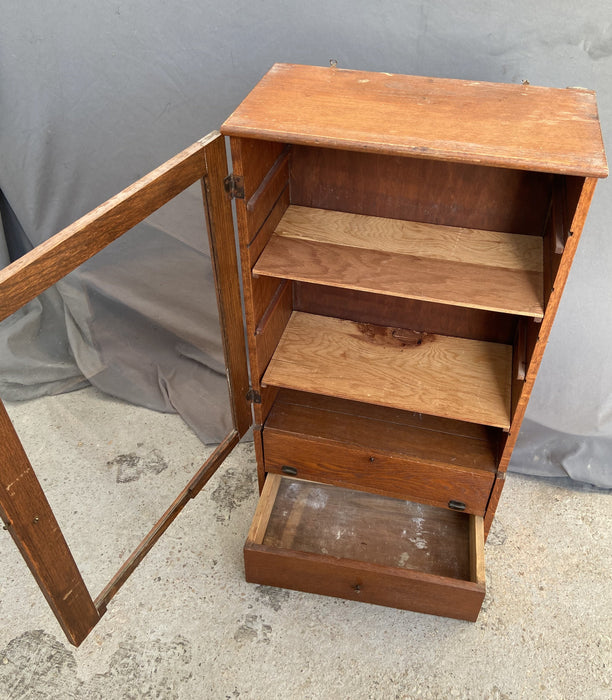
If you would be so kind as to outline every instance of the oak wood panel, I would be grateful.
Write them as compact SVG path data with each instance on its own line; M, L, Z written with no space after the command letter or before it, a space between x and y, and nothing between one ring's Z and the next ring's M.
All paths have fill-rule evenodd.
M259 379L253 379L252 381L254 389L260 392L261 402L253 404L253 410L255 422L258 425L263 425L276 399L279 390L277 387L269 386L261 386Z
M554 284L538 334L526 374L525 383L512 418L512 423L504 445L499 467L500 471L505 471L509 463L531 393L559 304L580 238L591 201L594 194L597 178L585 178L576 209L572 219L570 228L572 235L568 237ZM495 510L488 507L485 522L485 530L488 531Z
M0 321L6 318L133 227L203 176L206 170L204 151L207 145L219 137L218 132L212 132L98 207L76 221L0 271Z
M527 323L526 319L520 319L518 325L513 347L512 382L512 386L511 390L512 396L512 414L514 414L523 389L527 366Z
M260 186L262 181L273 166L285 148L284 144L272 141L245 138L240 140L240 159L237 163L232 157L234 174L243 177L245 197L247 202Z
M276 398L275 405L277 409L290 412L296 407L303 407L308 410L330 412L328 413L353 416L366 420L393 423L407 430L416 429L468 438L472 440L485 442L488 446L482 448L482 464L479 457L475 462L469 461L465 464L471 467L480 463L482 467L486 468L489 458L497 452L496 447L500 432L496 429L474 423L390 408L373 404L347 400L324 395L283 389ZM329 420L335 420L330 416Z
M282 478L279 485L274 475L268 475L262 494L260 515L254 523L244 549L246 577L248 581L464 619L476 620L485 592L484 582L470 581L470 564L469 521L466 515L354 491ZM269 496L273 489L277 493L271 510ZM269 513L267 525L263 525L265 513Z
M247 542L244 549L245 577L248 582L335 597L468 621L476 621L485 595L485 588L482 584L425 574L417 571L392 569L371 564L334 558L324 555L277 549Z
M396 255L406 255L522 271L542 272L542 241L537 237L460 227L454 227L390 218L361 215L338 211L291 205L285 213L275 231L277 236L389 253Z
M0 514L6 528L10 533L69 641L78 646L97 623L104 610L98 610L88 591L30 462L7 414L4 405L0 402Z
M286 154L280 154L277 168L273 166L269 173L260 184L258 188L249 199L236 199L236 210L243 225L239 228L246 244L251 243L268 217L276 202L289 181L289 162ZM239 148L232 146L232 157Z
M512 344L516 329L517 317L507 314L397 297L386 297L371 293L293 281L294 309L318 315L325 315L365 323L411 328L423 332L470 338L486 341Z
M290 435L357 448L367 456L373 451L404 458L430 465L450 466L455 470L477 471L495 473L499 430L479 425L452 420L320 395L281 390L265 425L266 433L270 436ZM373 460L372 469L377 469Z
M260 375L255 344L256 327L278 287L278 283L263 279L258 281L257 290L253 290L253 281L248 246L257 231L250 232L246 200L237 199L235 203L240 254L240 263L243 286L244 309L250 374L253 387L256 391L260 391L259 380ZM245 177L254 167L256 174L251 181L250 189L254 192L260 185L262 180L282 152L282 147L267 149L265 144L260 147L264 150L259 151L259 145L264 143L246 139L232 138L230 142L234 175ZM255 419L258 424L262 424L267 414L257 403L254 408ZM271 202L272 211L276 202ZM269 217L264 217L264 226ZM271 400L265 405L269 408Z
M485 167L463 163L447 163L416 158L393 157L376 154L297 146L292 149L291 180L291 204L376 216L485 230L541 236L548 212L553 176L549 174Z
M458 501L465 504L465 512L483 516L494 480L494 473L481 470L454 469L451 465L430 464L391 453L388 449L380 450L375 447L357 447L346 444L342 440L318 439L306 434L290 434L269 428L267 424L263 431L266 471L281 474L285 466L296 469L295 476L310 481L315 481L413 501L446 509L450 501ZM379 445L386 447L383 434Z
M469 517L464 514L393 498L281 476L280 484L263 538L262 544L274 547L290 548L305 552L319 553L396 568L415 569L432 574L470 581L469 550ZM268 490L265 486L262 496L266 499ZM289 528L291 537L286 536Z
M595 93L587 90L546 88L533 86L433 78L276 63L222 126L222 132L226 134L338 148L427 157L436 160L468 162L496 166L599 177L605 177L608 171L598 119Z
M256 330L255 345L257 356L257 365L259 369L258 379L261 377L271 358L286 327L292 312L292 292L290 284L285 281L279 286L277 293L270 303L268 310Z
M488 536L491 526L506 480L506 472L501 470L497 475L491 491L489 502L487 506L484 518L484 531L485 541Z
M253 438L257 467L258 484L259 492L261 493L264 483L265 478L263 445L262 432L262 427L256 424L253 427Z
M253 319L255 326L254 333L257 334L257 327L260 326L263 317L276 296L283 285L283 279L268 277L254 278L249 279L250 303L250 307L252 311Z
M277 475L269 475L266 480L253 517L247 538L251 541L259 543L263 541L273 507L281 482L281 477Z
M285 186L268 217L254 238L245 249L247 256L247 263L249 268L253 267L262 251L268 242L275 229L289 205L289 187Z
M234 425L240 437L248 430L252 422L250 406L246 398L249 387L246 347L243 322L243 311L231 205L224 191L223 181L227 173L227 156L223 136L218 135L206 144L204 150L206 169L202 182L202 187L206 216L206 221L220 322Z
M483 514L494 478L498 449L499 432L483 426L310 394L281 390L264 426L265 469L280 474L284 465L297 468L299 478L355 488L445 507L451 499L466 503L466 512Z
M485 585L485 570L484 547L484 525L482 517L470 516L469 524L470 562L470 579L475 582Z
M284 216L252 271L256 274L435 302L538 317L543 316L542 247L540 238L437 226L292 206Z
M505 428L510 425L511 346L436 335L430 335L312 315L294 311L284 334L263 378L263 384L318 393Z

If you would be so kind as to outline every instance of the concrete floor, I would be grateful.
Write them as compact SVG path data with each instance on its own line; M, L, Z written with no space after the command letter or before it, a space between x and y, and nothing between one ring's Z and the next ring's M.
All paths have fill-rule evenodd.
M117 595L101 622L78 650L67 643L7 532L0 534L0 699L8 699L267 698L552 698L612 698L612 546L612 501L608 493L561 482L510 475L486 549L488 592L481 615L475 624L249 584L243 580L242 547L256 503L255 462L250 444L240 445L197 499L191 502ZM207 453L178 417L153 413L105 398L90 389L72 394L8 407L94 596Z

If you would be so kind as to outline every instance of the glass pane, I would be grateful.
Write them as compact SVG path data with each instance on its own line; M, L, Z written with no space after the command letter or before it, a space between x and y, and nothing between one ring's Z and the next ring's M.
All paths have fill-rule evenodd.
M92 595L96 596L232 427L230 406L201 192L198 182L0 325L0 393Z

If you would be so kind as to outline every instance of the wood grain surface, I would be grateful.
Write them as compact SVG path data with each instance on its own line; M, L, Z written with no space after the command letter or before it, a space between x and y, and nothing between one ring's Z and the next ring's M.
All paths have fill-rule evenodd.
M21 257L0 271L0 321L5 318L62 278L148 216L203 176L206 171L204 151L207 145L219 137L219 132L212 132L127 188Z
M410 328L424 332L470 338L492 342L513 344L518 317L512 315L483 310L378 294L294 281L294 310L366 323Z
M291 479L269 475L264 486L257 515L244 548L245 574L248 581L462 619L473 620L477 618L485 593L484 581L471 581L469 516L395 499ZM482 542L473 546L482 550Z
M276 63L223 125L221 133L269 140L402 155L424 156L435 159L605 178L608 172L597 114L596 96L592 91L421 77Z
M449 226L541 236L548 216L554 176L548 173L485 166L462 162L446 162L414 157L407 157L307 146L293 146L291 157L291 204Z
M276 228L276 235L290 238L384 252L396 255L406 255L522 271L542 272L542 243L539 237L432 224L292 205L287 210Z
M263 432L266 471L281 474L286 466L296 469L298 478L358 489L446 508L451 500L465 503L465 512L483 515L488 501L496 470L499 435L501 431L483 426L318 395L281 390L266 421Z
M253 269L254 274L291 279L364 291L541 318L543 314L542 241L540 237L465 229L302 207L290 206Z
M227 170L227 157L224 138L218 132L214 138L208 138L204 147L204 154L206 169L202 179L202 192L217 301L234 426L240 437L248 430L252 422L250 406L246 397L249 387L247 352L244 335L243 314L231 203L225 193L223 183Z
M69 641L78 646L97 623L103 611L97 609L87 589L62 532L3 404L0 401L0 516L15 542Z
M264 375L263 384L317 393L504 428L510 426L510 400L512 348L505 345L437 335L422 334L411 331L351 322L294 311L275 353Z
M488 474L495 474L500 430L486 426L364 403L315 394L311 394L283 389L279 393L265 425L265 433L310 438L316 441L336 443L357 448L367 455L374 451L432 465L451 466L454 470L479 471ZM372 469L376 471L376 462L371 461Z

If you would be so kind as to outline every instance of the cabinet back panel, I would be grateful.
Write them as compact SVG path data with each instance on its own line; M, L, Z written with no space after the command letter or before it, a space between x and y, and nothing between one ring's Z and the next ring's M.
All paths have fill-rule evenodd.
M549 174L422 159L301 146L293 146L291 160L291 204L430 223L512 233L543 235L550 199L552 178Z
M482 310L401 298L376 295L371 293L337 288L299 282L293 282L294 309L318 315L330 316L360 322L406 328L419 331L501 343L512 344L515 336L517 318L511 315Z

